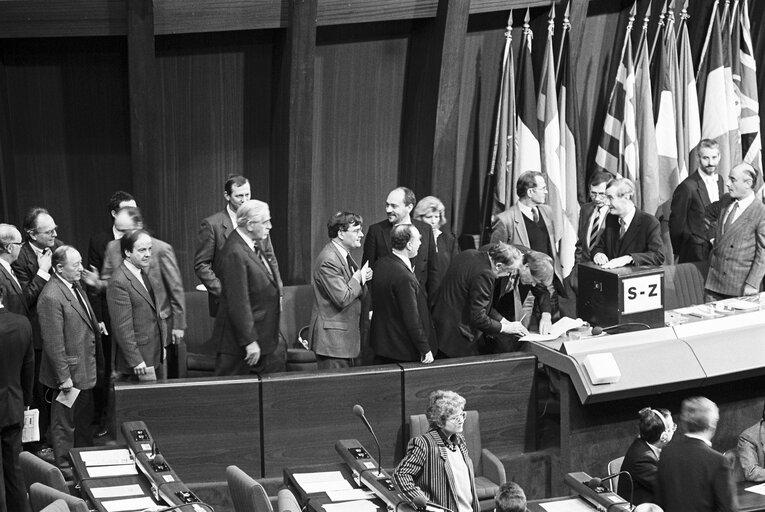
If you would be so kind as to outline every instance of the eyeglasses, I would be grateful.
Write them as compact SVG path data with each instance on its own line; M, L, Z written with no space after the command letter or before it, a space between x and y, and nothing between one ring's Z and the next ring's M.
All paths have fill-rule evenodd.
M447 417L447 421L460 422L464 422L466 418L466 412L462 412L457 414L453 415L448 418Z
M44 231L37 231L38 234L42 234L50 236L57 234L57 226L56 226L52 228L52 229Z
M590 197L594 199L595 198L605 198L607 197L605 193L606 192L590 192Z
M20 242L8 242L9 245L15 245L22 246L24 242L22 241Z

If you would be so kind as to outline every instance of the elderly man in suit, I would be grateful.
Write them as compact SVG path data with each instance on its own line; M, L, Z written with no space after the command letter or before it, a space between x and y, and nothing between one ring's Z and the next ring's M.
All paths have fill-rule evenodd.
M29 510L19 459L19 455L22 449L22 431L24 419L24 406L31 406L34 380L34 355L30 322L25 316L11 312L4 307L2 290L0 290L0 363L0 512Z
M605 191L607 184L613 177L611 173L603 171L597 171L591 176L588 188L590 201L581 206L578 227L578 237L575 247L575 264L571 276L571 283L574 290L578 288L577 278L578 274L577 264L592 262L592 250L602 235L605 228L605 223L609 209L606 199Z
M617 268L626 266L661 265L664 261L663 246L659 222L654 216L637 209L633 202L635 188L631 180L625 178L611 179L606 186L606 199L609 206L609 215L606 221L606 227L600 239L592 250L593 261L604 268Z
M351 367L360 350L360 324L361 300L366 292L366 282L372 278L373 271L366 266L360 269L349 252L361 246L362 233L362 218L358 214L350 212L338 212L331 216L327 224L330 241L321 251L316 261L313 274L314 303L311 320L310 335L311 348L316 354L319 369Z
M243 203L237 211L237 228L227 239L220 256L220 275L222 290L220 307L214 325L213 338L216 342L217 351L215 375L243 375L252 372L260 374L284 371L286 366L286 347L278 341L280 309L283 286L275 258L266 254L261 248L268 236L272 226L269 207L265 202L250 200Z
M375 355L375 364L383 364L395 362L418 361L428 364L433 362L437 346L424 290L414 275L411 260L416 254L421 244L421 235L417 227L407 224L400 224L391 229L391 244L393 253L380 259L377 263L375 273L375 282L372 288L372 298L375 308L371 323L370 334L371 345ZM432 236L429 225L426 232Z
M116 344L115 368L122 380L138 379L142 376L148 374L150 379L164 377L162 365L166 335L166 326L161 317L160 310L151 280L147 272L152 256L153 238L144 230L136 230L127 234L118 241L123 255L123 262L115 271L109 283L106 293L108 308L111 319L112 331Z
M53 446L56 462L59 467L68 467L68 451L74 447L93 445L91 426L93 411L92 390L96 384L98 367L97 358L101 356L100 347L100 331L94 312L80 283L83 276L82 259L79 252L72 247L64 245L55 250L52 257L53 276L41 293L37 305L43 342L43 352L40 373L40 382L51 390L51 426ZM61 402L59 398L71 399L74 387L80 391L70 408Z
M717 222L710 260L710 266L705 285L705 295L708 301L758 293L765 273L765 205L756 200L753 188L756 182L756 172L750 164L742 163L731 169L727 182L728 194L722 198L717 206L720 210L719 222Z
M755 482L765 482L765 407L763 407L762 417L759 421L741 433L738 440L737 448L738 460L742 470L745 480Z
M697 154L698 170L686 178L677 186L673 194L669 222L670 236L674 253L678 256L678 263L702 261L708 261L711 249L709 225L705 215L706 208L721 198L724 192L723 181L716 172L720 157L719 145L715 140L705 139L700 142Z
M681 420L685 427L685 434L677 437L663 449L659 460L658 469L656 503L668 511L686 512L731 512L737 510L737 499L731 476L732 462L711 447L719 418L719 410L713 402L703 397L693 397L683 401L681 407Z
M245 177L238 175L230 175L227 179L224 186L224 197L227 203L225 209L206 218L202 221L198 234L198 243L194 260L194 269L197 276L208 291L208 299L210 316L215 317L219 306L221 292L220 265L221 251L229 236L237 227L236 214L239 207L251 198L251 189L249 181ZM270 238L257 241L259 248L275 265L276 263Z
M11 312L27 316L35 307L39 295L48 280L35 273L30 281L23 286L16 276L12 266L18 257L23 243L21 234L15 226L8 224L0 224L0 291L3 295L5 307Z

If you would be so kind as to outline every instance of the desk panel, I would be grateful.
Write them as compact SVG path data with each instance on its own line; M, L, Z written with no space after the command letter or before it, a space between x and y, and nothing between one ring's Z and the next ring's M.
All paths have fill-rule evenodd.
M404 371L404 424L408 425L410 415L425 413L429 393L438 389L452 390L463 396L467 402L466 409L479 411L482 445L500 456L534 450L536 413L535 383L536 359L533 355L522 353L509 353L489 356L470 357L437 361L430 365L402 364ZM408 427L401 445L403 449L408 441ZM397 461L403 456L403 452L398 454Z
M375 443L359 418L354 416L352 410L355 404L361 404L380 441L383 467L391 467L401 420L401 370L398 366L388 365L324 372L278 374L262 377L262 415L265 477L281 476L283 468L294 466L319 465L338 458L333 445L339 439L357 438L377 460Z
M255 477L261 474L259 401L259 382L257 378L232 378L228 379L193 379L147 384L122 383L115 385L115 405L117 425L127 421L144 421L162 453L182 480L188 482L225 481L225 467L234 463L247 473Z

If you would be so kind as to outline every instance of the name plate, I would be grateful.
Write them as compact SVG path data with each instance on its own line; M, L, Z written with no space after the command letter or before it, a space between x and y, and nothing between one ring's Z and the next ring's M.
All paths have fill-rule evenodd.
M624 303L623 314L630 314L663 308L663 302L661 282L661 274L650 275L623 279L623 297Z

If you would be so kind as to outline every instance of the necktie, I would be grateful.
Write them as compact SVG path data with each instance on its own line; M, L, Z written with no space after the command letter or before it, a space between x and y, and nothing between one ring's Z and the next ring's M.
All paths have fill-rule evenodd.
M12 268L9 267L10 273L12 279L15 283L18 288L18 291L21 291L21 286Z
M358 269L350 255L351 254L347 254L346 257L347 263L350 269L351 273L351 274L355 273Z
M156 304L156 298L151 284L148 276L146 272L142 271L141 270L141 275L145 288L146 288L153 303Z
M535 207L532 207L532 210L533 220L536 223L540 222L539 221L539 214L538 209L535 205Z
M589 234L589 248L592 249L596 244L599 238L600 218L600 209L596 209L595 213L591 228Z
M619 237L620 239L623 238L623 237L626 232L626 225L625 221L621 218L619 220L620 228Z
M732 208L730 210L724 224L723 230L723 234L727 232L734 220L735 215L738 209L738 201L735 201Z
M273 273L269 262L259 247L256 242L254 246L255 251L256 255L260 258L267 270L270 276L271 274L272 277Z
M73 283L72 287L78 300L78 301L88 316L90 320L91 324L95 330L97 323L94 318L93 314L85 301L83 293L79 283Z

